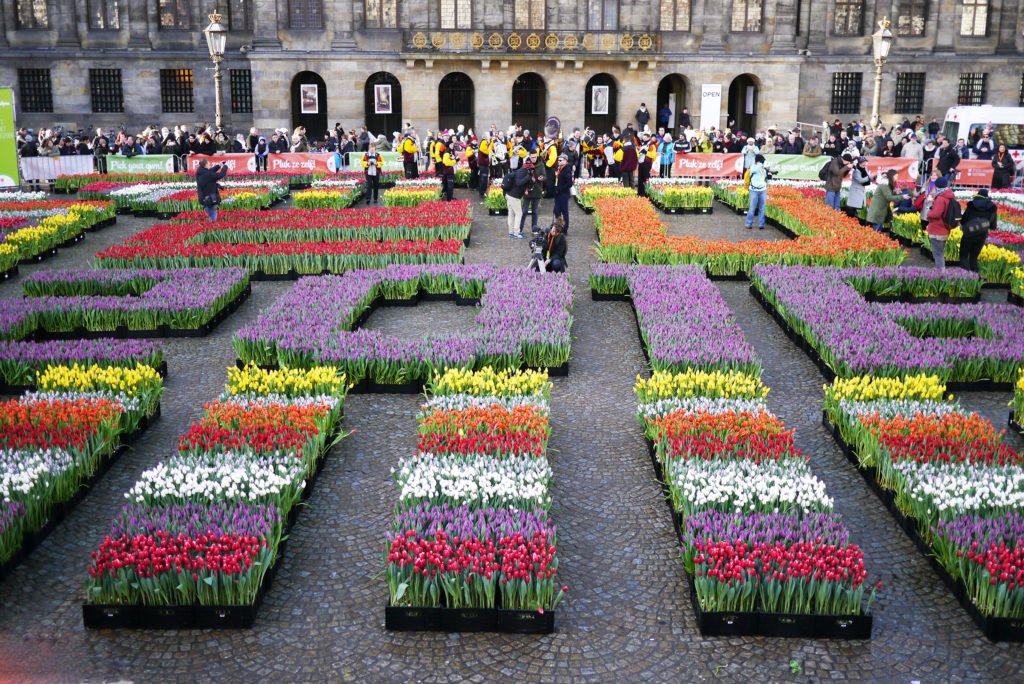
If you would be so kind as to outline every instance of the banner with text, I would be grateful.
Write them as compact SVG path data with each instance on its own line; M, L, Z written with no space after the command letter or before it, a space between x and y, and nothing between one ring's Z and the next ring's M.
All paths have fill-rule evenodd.
M337 157L332 153L279 153L268 155L268 172L311 173L335 174L338 169L336 165ZM225 163L229 170L227 175L241 175L253 173L257 170L254 154L242 153L244 154L221 154L212 156L192 155L188 157L188 171L193 174L198 165L199 160L206 159L212 164ZM402 170L401 154L393 152L383 152L384 170ZM350 153L349 158L349 170L362 171L361 161L362 153Z
M19 180L17 146L14 104L14 95L11 87L0 88L0 187L14 187L19 185Z
M677 154L673 170L673 175L715 178L726 177L742 177L743 171L743 154L736 154L692 153L688 154Z
M700 127L706 129L713 127L717 129L720 125L722 93L722 84L703 84L701 87L700 113Z
M107 174L141 174L170 173L174 172L173 155L143 155L128 157L117 155L108 155L106 158Z
M983 186L987 187L991 186L994 170L992 166L992 162L988 160L975 160L961 160L958 166L958 175L954 185L975 186Z

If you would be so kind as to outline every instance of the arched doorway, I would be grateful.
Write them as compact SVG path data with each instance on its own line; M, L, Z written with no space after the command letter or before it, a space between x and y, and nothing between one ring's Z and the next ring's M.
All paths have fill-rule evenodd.
M729 87L728 102L728 119L734 123L731 127L734 132L739 131L749 134L756 133L759 87L755 78L750 74L742 74L734 79Z
M317 72L303 71L294 76L291 85L291 95L292 129L302 125L306 128L307 138L310 142L323 140L327 132L327 91L324 79Z
M657 94L657 103L653 120L657 122L661 108L667 105L671 111L668 124L668 131L675 136L677 132L677 127L683 108L688 106L687 99L686 78L678 74L670 74L662 79L659 84Z
M546 86L544 80L539 74L531 72L520 75L515 81L512 88L512 121L530 132L534 137L543 130L546 117Z
M365 125L374 136L382 135L391 142L393 132L402 132L402 95L400 82L393 74L386 72L376 72L367 79L364 86L364 105Z
M617 122L617 85L613 77L606 73L599 73L590 78L585 87L585 116L584 123L599 134L610 133L612 128Z
M467 130L474 127L474 107L475 89L472 79L464 73L458 72L453 72L446 75L439 84L438 98L439 128L455 130L461 123Z

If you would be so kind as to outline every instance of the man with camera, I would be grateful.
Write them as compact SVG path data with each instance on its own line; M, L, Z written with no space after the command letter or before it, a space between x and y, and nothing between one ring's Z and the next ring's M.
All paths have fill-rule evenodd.
M228 169L225 164L217 164L210 168L208 160L201 159L196 170L197 194L200 202L204 207L210 221L217 222L218 206L221 200L217 181L221 180L227 175Z
M563 233L563 223L560 217L556 217L548 235L544 252L545 259L544 264L546 271L560 273L566 270L567 239Z

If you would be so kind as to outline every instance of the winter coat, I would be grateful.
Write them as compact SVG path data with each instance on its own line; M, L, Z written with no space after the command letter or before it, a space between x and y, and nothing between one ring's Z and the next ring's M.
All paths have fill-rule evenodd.
M866 185L870 184L870 176L866 170L859 166L855 166L852 173L851 180L851 185L848 194L846 205L848 208L859 209L864 207L866 199L865 189Z
M229 168L225 165L218 170L214 170L211 166L204 167L197 167L196 171L197 193L201 203L206 196L215 195L219 198L219 190L217 185L217 181L224 178L227 174Z
M673 165L675 158L675 146L673 142L662 142L659 146L658 152L661 165Z
M892 187L887 184L879 183L875 188L872 197L871 203L867 209L866 218L867 222L873 225L885 224L890 204L896 199L897 194Z
M825 183L825 189L829 192L840 192L843 179L850 173L850 169L844 164L841 158L835 158L828 164L827 175L827 179Z
M990 232L998 229L997 208L995 204L987 197L976 195L967 205L963 212L961 226L965 226L971 223L980 223L986 226L987 230Z
M1000 160L998 153L994 156L991 163L994 169L992 187L997 189L1011 187L1016 171L1016 163L1008 150Z
M529 188L532 178L530 172L524 168L519 168L512 172L511 188L504 192L506 196L518 199L522 199Z
M953 191L948 188L944 188L934 200L927 214L927 231L928 235L940 238L948 238L950 230L945 224L944 219L949 203L956 200Z

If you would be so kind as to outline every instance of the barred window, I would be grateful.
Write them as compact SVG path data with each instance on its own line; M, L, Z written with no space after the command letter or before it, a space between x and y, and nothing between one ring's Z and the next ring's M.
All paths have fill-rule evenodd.
M289 27L292 29L321 29L324 27L323 16L323 5L322 0L289 0Z
M50 69L40 68L24 68L18 70L18 79L20 98L20 109L25 112L53 112L53 105Z
M118 0L89 0L88 4L89 12L89 25L91 29L104 30L119 29L119 4Z
M545 0L515 0L514 15L514 29L538 29L543 30L545 27Z
M926 74L922 72L904 72L897 74L897 79L895 95L895 114L918 114L924 111L924 98Z
M253 0L228 0L226 3L226 9L227 25L230 31L252 31L254 26L253 21Z
M47 4L46 0L17 0L16 7L16 26L20 29L43 29L48 28L48 19Z
M861 36L863 31L864 0L835 0L835 12L833 24L833 36Z
M231 108L232 113L252 113L252 99L251 70L247 69L230 69L230 86Z
M732 0L731 30L734 32L760 32L762 28L763 0Z
M925 36L925 26L928 8L927 0L900 0L897 18L897 35L906 36Z
M980 105L984 104L986 98L987 74L983 73L961 73L959 82L958 105Z
M97 113L117 113L124 112L124 102L121 69L89 69L89 76L92 112Z
M588 5L588 29L595 31L611 31L618 30L619 20L619 5L618 0L589 0Z
M661 0L660 11L660 25L662 31L689 31L691 27L690 0Z
M369 29L384 29L397 27L397 0L364 0L365 18L365 26Z
M835 114L855 114L860 112L862 79L864 75L860 72L835 72L832 77L831 112Z
M960 32L961 36L980 37L987 36L988 0L963 0L962 14Z
M194 112L193 73L191 68L184 69L160 69L160 76L162 111L166 113Z
M440 0L440 20L442 29L467 29L471 27L471 0Z
M188 29L190 25L189 16L189 4L188 0L159 0L159 24L162 29Z

